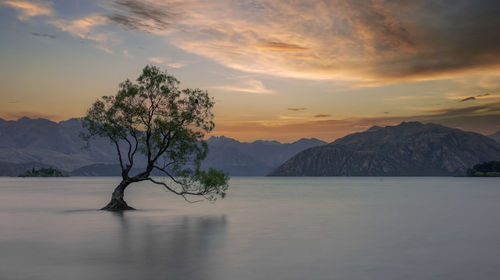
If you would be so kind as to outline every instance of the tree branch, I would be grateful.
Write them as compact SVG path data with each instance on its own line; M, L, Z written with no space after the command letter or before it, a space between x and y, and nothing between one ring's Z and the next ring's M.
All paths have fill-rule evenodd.
M172 140L171 136L170 138L171 132L170 130L167 134L164 134L164 136L162 140L162 145L161 147L156 154L151 162L152 165L155 165L154 164L158 159L168 148L171 142L171 138Z
M127 137L126 135L123 139L128 143L128 150L127 155L129 163L128 165L131 167L133 164L133 159L131 158L132 144Z
M121 152L118 144L118 141L114 140L111 141L114 143L117 150L118 156L119 156L119 160L122 171L125 170L123 163Z
M184 190L179 192L174 189L170 187L165 183L163 182L157 181L149 177L149 178L146 179L156 184L162 185L163 186L167 189L175 194L183 196L186 195L200 196L204 196L205 194L205 192L194 192L186 191Z
M167 175L169 177L176 183L180 185L182 185L182 182L179 181L172 176L166 169L158 167L159 166L153 165L153 167L161 171Z

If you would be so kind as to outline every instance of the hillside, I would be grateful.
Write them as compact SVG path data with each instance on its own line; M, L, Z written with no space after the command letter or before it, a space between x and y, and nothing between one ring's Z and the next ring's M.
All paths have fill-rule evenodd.
M273 176L444 176L453 175L465 172L467 168L478 163L500 159L500 143L480 134L463 131L434 124L424 124L417 122L404 122L397 126L379 127L375 126L364 132L351 134L326 145L311 148L299 153L269 174Z
M78 176L116 176L120 175L115 148L105 139L99 139L91 141L90 150L81 149L86 144L77 136L82 130L80 119L72 119L60 122L54 122L44 119L32 119L24 117L16 121L7 121L0 119L0 161L4 162L0 167L0 176L18 176L11 171L21 168L17 165L34 162L41 165L35 167L53 167ZM266 141L260 140L249 143L240 142L233 139L222 136L208 138L209 153L202 167L206 169L210 167L221 169L232 175L261 176L265 175L295 154L309 147L326 144L318 139L301 139L293 143L287 143L283 144L275 141ZM145 161L139 158L137 162L139 167Z
M0 161L15 163L37 162L60 169L68 171L83 166L98 162L109 163L114 162L116 155L110 144L104 139L96 140L92 142L92 149L88 151L83 149L84 142L77 136L82 129L80 119L72 119L58 123L43 119L32 119L24 117L16 121L0 121Z
M489 137L500 143L500 131L497 131L497 132L488 136Z
M249 143L242 142L222 136L220 137L212 137L207 140L209 147L209 152L207 157L202 166L204 168L212 167L226 171L231 175L250 176L261 175L265 175L278 166L297 153L308 148L325 144L326 143L315 138L309 139L304 138L292 143L282 143L275 141L269 141L259 140Z

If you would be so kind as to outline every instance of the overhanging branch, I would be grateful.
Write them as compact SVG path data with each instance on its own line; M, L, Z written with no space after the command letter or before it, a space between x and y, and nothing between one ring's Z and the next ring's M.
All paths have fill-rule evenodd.
M184 191L186 190L180 191L180 192L172 188L165 183L163 182L157 181L149 177L150 178L146 179L156 184L162 185L163 186L168 190L177 195L185 196L186 195L199 196L203 196L207 193L200 191L201 192L196 192Z

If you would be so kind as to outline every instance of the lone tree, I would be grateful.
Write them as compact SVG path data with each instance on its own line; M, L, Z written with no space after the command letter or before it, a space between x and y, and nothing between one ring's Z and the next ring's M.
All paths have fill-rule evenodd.
M219 197L224 198L227 190L229 177L222 172L214 169L207 171L200 170L201 161L207 156L208 145L201 139L214 128L212 109L214 103L206 91L198 89L179 89L179 80L154 66L146 66L135 83L127 79L120 84L117 96L103 96L92 105L84 119L83 125L88 131L81 136L89 143L90 138L97 136L107 138L115 146L121 169L122 180L112 193L111 200L102 210L116 211L133 209L124 200L125 189L132 183L147 181L163 186L167 190L188 200L192 196L200 196L212 202ZM151 173L155 170L165 176L163 181L152 177ZM132 168L137 171L137 161L141 161L143 166L137 174L132 174Z

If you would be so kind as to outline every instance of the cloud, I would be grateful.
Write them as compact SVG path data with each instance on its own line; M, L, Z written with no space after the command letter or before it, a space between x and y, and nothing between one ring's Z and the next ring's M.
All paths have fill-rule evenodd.
M161 64L165 63L167 60L166 58L162 57L152 57L148 58L148 61L153 62L151 63Z
M109 48L103 45L95 45L94 47L109 54L113 54L113 51Z
M324 118L331 117L331 115L327 114L318 114L313 117L315 118Z
M69 20L56 18L49 20L49 24L53 25L61 30L79 38L95 42L94 47L107 53L112 54L111 46L116 44L118 40L115 37L111 32L99 30L98 28L109 24L110 23L106 17L96 14L86 16Z
M57 27L63 31L67 32L75 36L83 39L87 39L97 41L105 41L107 37L103 34L95 34L95 27L106 25L108 22L106 18L100 15L91 15L80 18L71 20L55 19L48 22Z
M173 63L169 63L166 65L172 68L179 69L184 67L188 64L187 63L179 62L171 62Z
M168 59L169 58L163 57L150 57L149 56L148 61L156 64L164 64L171 68L178 69L182 68L188 65L190 63L186 62L173 62Z
M44 15L47 16L53 15L53 11L50 3L45 2L33 1L4 1L0 3L1 4L6 5L15 9L19 10L18 20L26 20L32 17Z
M156 32L168 29L171 24L171 21L177 16L176 7L180 4L173 1L167 1L163 4L158 2L152 1L119 0L115 2L115 7L117 11L106 16L109 20L111 22L115 24L120 25L128 29L139 30L146 32Z
M473 97L467 97L460 100L460 102L464 102L469 101L476 100L476 98L472 96Z
M458 102L462 102L480 100L491 100L500 99L500 93L486 93L480 94L473 96L463 96L459 94L456 93L454 94L449 95L449 98L454 100L458 100ZM497 89L492 89L495 90Z
M203 56L231 68L250 73L260 73L284 77L311 79L347 80L363 87L397 82L449 78L468 73L500 73L500 33L496 31L500 25L500 5L497 0L471 1L467 0L445 1L439 0L403 1L377 0L300 0L296 1L280 0L271 1L267 0L242 1L222 0L216 2L203 0L114 0L112 4L102 3L105 11L71 20L54 19L50 22L62 30L81 38L98 42L101 49L110 50L108 33L95 31L99 26L118 25L126 29L150 33L165 37L168 42L188 52ZM23 20L38 15L52 16L54 13L49 2L8 0L0 3L19 10L19 18Z
M307 110L307 108L303 107L294 107L290 108L287 108L287 110L294 111L300 111Z
M452 107L436 110L428 110L428 113L409 116L398 116L394 115L388 116L355 117L340 119L313 119L307 120L281 119L274 121L227 122L221 122L216 120L217 125L214 134L226 136L248 141L256 140L256 135L261 139L271 139L283 141L292 141L304 137L313 136L326 141L332 141L337 138L344 136L351 133L363 131L375 125L381 126L396 125L404 121L414 121L438 123L446 126L459 128L464 130L477 132L486 135L496 132L499 128L498 123L500 116L500 102L462 108L456 108Z
M262 94L273 94L276 92L274 91L266 88L262 82L258 80L253 79L249 79L241 82L237 85L221 86L212 87L215 89L217 89L225 91L230 91L247 93Z
M134 58L134 56L132 54L131 55L129 51L125 49L125 50L122 51L122 53L125 57L130 58Z
M291 44L280 42L268 42L268 43L256 46L257 48L265 50L283 51L286 52L303 52L309 49L295 44Z
M34 32L32 32L31 35L38 37L53 39L56 39L56 36L51 34L46 34Z
M429 110L430 114L428 115L422 115L418 117L428 119L436 119L460 117L468 116L489 115L493 114L494 115L500 115L500 102L494 102L496 103L491 103L473 106L461 108L455 108L453 107L449 108Z
M113 23L133 29L169 37L169 42L186 51L210 58L228 67L243 71L289 77L312 79L337 79L363 81L370 84L387 83L405 80L421 80L446 78L466 72L500 71L500 34L496 31L500 25L500 4L495 0L472 1L464 0L451 1L431 0L413 1L365 0L338 0L326 1L316 0L288 1L284 0L224 1L213 2L200 0L169 0L157 1L118 0L111 15L106 17Z

